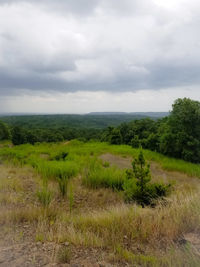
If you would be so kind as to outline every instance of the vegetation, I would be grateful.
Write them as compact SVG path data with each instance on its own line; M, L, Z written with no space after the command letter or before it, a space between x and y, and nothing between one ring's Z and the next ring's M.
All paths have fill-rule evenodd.
M94 115L58 115L52 116L48 115L32 116L2 117L3 120L9 123L9 127L3 122L0 123L0 140L11 139L14 145L29 143L34 144L38 142L59 142L66 140L78 139L82 141L97 140L105 141L111 144L125 144L130 145L134 148L142 147L172 157L177 158L196 163L200 162L200 106L200 102L185 98L183 99L178 99L174 102L170 115L161 119L142 118L131 121L135 116L130 114ZM119 125L123 120L124 122ZM64 155L60 155L62 158Z
M114 167L107 168L103 166L102 165L96 158L90 160L89 166L86 166L85 171L84 169L83 184L84 184L89 187L97 189L98 188L111 188L114 190L122 190L123 188L123 184L125 180L125 175L124 171L122 171Z
M66 140L78 139L82 141L95 140L99 140L108 142L112 144L125 144L130 145L134 148L141 147L155 151L171 157L178 158L188 161L198 163L200 160L200 131L199 127L200 123L200 102L185 98L183 99L178 99L174 102L170 115L161 119L142 118L131 121L135 116L130 114L94 115L58 115L52 116L48 115L34 116L18 116L2 117L3 120L9 123L9 127L3 122L0 123L0 140L11 139L14 145L29 143L34 144L38 142L59 142ZM122 120L124 122L119 125Z
M200 186L199 182L200 174L199 155L200 147L200 103L186 98L176 100L169 116L158 120L146 118L114 125L103 129L106 125L92 129L95 117L87 120L88 128L60 126L62 120L49 127L50 123L50 117L33 117L33 127L29 128L27 118L8 118L9 127L4 122L0 123L0 231L6 236L9 231L8 227L17 229L13 235L29 227L28 233L34 241L41 243L54 243L54 248L50 258L61 263L74 263L74 254L78 255L80 249L84 254L99 260L100 255L115 266L124 266L128 263L135 266L200 266L199 245L198 245L200 226ZM41 127L41 121L48 119L46 123Z
M11 133L9 127L7 126L8 125L0 121L0 141L5 140L9 140L11 137Z
M17 146L11 146L3 142L0 151L0 159L3 163L0 167L0 227L6 225L5 229L1 229L2 234L8 234L8 227L12 229L14 224L18 230L13 235L20 231L25 232L28 226L29 237L41 244L53 244L53 249L48 252L56 257L48 257L53 261L74 263L75 256L85 255L89 258L100 262L102 256L106 262L114 266L124 266L128 264L136 266L199 266L200 259L196 251L197 247L190 237L190 235L198 236L200 221L200 186L199 182L200 174L200 165L166 157L158 153L143 149L143 157L140 150L126 145L112 145L102 142L83 142L74 140L70 142L52 143L25 144ZM145 190L152 187L154 193L165 197L165 201L157 201L154 207L144 205L143 209L141 199L131 199L131 204L123 201L123 189L126 195L130 194L126 190L131 188L127 183L133 179L139 188ZM63 198L58 183L60 177L66 178L67 184L66 192L67 197ZM169 183L174 185L171 194L165 196ZM151 181L150 178L150 171L148 163L151 167ZM104 162L103 155L108 155ZM134 157L133 165L130 164ZM152 198L151 203L155 202Z
M143 154L142 150L140 150L140 152L138 156L132 163L133 170L127 170L127 178L123 186L125 193L125 198L127 202L136 201L139 205L140 203L144 209L144 205L149 205L153 203L155 204L154 200L165 196L166 197L168 192L171 185L170 184L166 185L159 183L149 183L151 180L150 169L150 165L146 163Z
M182 99L177 99L172 106L172 110L169 116L156 121L149 118L138 120L128 123L123 123L116 128L109 127L104 133L101 140L108 141L112 144L128 144L135 148L142 146L144 148L159 152L167 156L178 158L197 163L200 162L200 117L200 102L191 100L187 98Z
M51 202L52 198L52 193L48 190L47 186L45 186L41 189L43 190L37 191L37 195L38 199L44 207L48 207Z
M71 253L70 248L66 247L62 247L58 252L58 260L59 262L64 264L65 263L70 263L71 257Z

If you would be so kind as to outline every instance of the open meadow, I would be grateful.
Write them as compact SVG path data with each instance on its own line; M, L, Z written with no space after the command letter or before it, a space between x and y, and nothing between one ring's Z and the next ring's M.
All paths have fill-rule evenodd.
M171 183L171 194L156 201L156 205L143 207L135 203L128 203L124 199L123 185L127 174L126 170L132 168L131 161L138 156L139 150L126 145L110 145L106 143L94 142L82 142L74 140L69 142L13 146L6 142L1 143L0 152L0 249L0 266L40 266L44 265L53 266L147 266L200 266L200 165L170 158L154 152L143 150L144 157L150 164L152 182Z

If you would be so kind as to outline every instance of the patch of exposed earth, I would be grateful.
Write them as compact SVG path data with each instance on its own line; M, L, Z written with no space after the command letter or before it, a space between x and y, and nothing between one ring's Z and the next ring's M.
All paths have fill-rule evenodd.
M106 259L106 254L104 251L100 251L96 249L90 248L92 249L87 248L75 247L70 246L68 242L61 244L57 244L53 242L35 242L29 234L23 241L6 240L5 244L1 238L0 247L0 267L12 267L47 266L54 266L89 267L107 267L118 266L117 264L113 265L105 261L104 256ZM71 256L69 261L65 263L60 263L59 256L59 250L64 249L69 249ZM21 231L20 227L17 232ZM14 236L12 233L12 238Z

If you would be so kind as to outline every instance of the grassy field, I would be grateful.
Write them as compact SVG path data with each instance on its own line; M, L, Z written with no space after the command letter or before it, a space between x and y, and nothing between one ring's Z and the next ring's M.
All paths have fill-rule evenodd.
M147 207L143 208L135 204L125 204L121 190L125 177L126 168L131 168L131 162L138 154L138 150L125 145L117 146L94 142L84 143L75 140L70 142L54 144L48 144L24 145L13 147L6 143L1 144L0 153L1 164L0 181L0 210L1 240L5 239L5 233L9 243L11 239L15 243L31 242L31 247L39 243L39 247L31 252L32 257L37 262L36 252L50 264L54 262L82 264L86 266L136 266L200 266L200 165L189 163L179 160L169 158L154 152L144 150L145 157L151 165L152 180L173 184L173 189L170 195L163 201L158 202L155 208ZM42 254L39 252L48 244L49 250ZM0 245L5 245L5 241L1 241Z

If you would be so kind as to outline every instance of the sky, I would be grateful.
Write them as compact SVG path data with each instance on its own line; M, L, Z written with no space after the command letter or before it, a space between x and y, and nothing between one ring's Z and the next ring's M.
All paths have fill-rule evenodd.
M196 0L78 0L0 0L0 113L80 113L114 111L134 112L149 111L169 111L175 99L187 97L200 101L200 1Z

